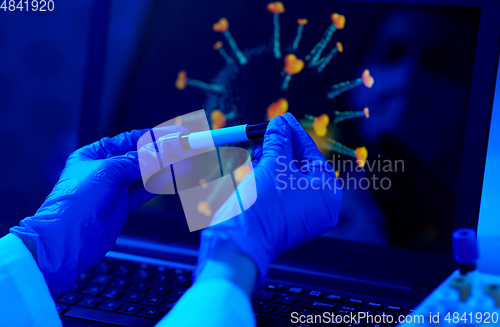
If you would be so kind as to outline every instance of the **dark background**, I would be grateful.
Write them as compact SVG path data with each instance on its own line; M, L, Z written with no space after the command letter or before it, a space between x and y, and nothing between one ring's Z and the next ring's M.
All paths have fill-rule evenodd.
M3 211L0 223L0 232L4 233L21 219L34 213L57 180L67 155L78 147L78 123L81 112L88 46L93 35L89 35L90 25L90 2L73 1L69 3L57 2L53 13L1 13L0 31L0 134L4 151L0 157L3 178L0 187L0 204ZM224 40L226 50L230 52L225 39L220 35L211 31L211 25L221 17L228 17L232 34L242 50L269 44L272 36L272 15L265 10L266 1L209 1L147 1L137 2L115 1L111 9L109 36L100 119L96 124L99 137L116 134L125 130L152 127L175 116L203 108L207 97L201 91L189 87L182 92L175 89L174 82L179 70L186 69L190 77L209 82L224 65L223 59L211 48L218 39ZM326 100L324 94L330 84L356 79L370 61L368 50L376 28L393 9L392 5L350 4L317 1L312 7L301 1L286 1L286 13L280 17L282 47L288 45L296 34L296 18L307 17L311 22L305 27L298 54L303 57L316 43L330 24L329 16L333 11L346 15L346 29L335 33L331 43L341 40L346 52L336 56L321 75L309 69L292 78L288 91L279 91L277 85L282 64L278 59L249 67L248 77L256 86L248 101L235 100L242 113L237 123L258 122L264 120L266 105L284 95L289 100L291 112L301 117L304 113L316 115L333 110L363 109L349 107L353 105L345 95L332 102ZM355 132L345 131L339 138L350 147L364 145ZM376 92L377 75L373 89L356 90L356 92Z

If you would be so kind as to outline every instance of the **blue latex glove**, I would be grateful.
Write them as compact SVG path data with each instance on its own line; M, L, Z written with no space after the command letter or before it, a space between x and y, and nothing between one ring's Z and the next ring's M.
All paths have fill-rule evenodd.
M261 287L267 274L269 263L288 249L300 245L329 231L337 226L342 197L342 192L337 183L334 170L326 161L312 139L291 114L287 114L273 118L268 125L263 144L254 148L254 171L257 190L257 200L247 211L233 218L203 230L201 237L200 252L195 277L201 273L206 263L212 256L211 250L219 246L221 242L232 241L240 251L254 262L257 268L257 279L255 285L255 291ZM234 193L214 215L214 219L223 219L225 212L234 212L233 206L240 207ZM243 179L238 188L243 194L250 184ZM300 189L296 184L301 178ZM295 180L290 185L290 176Z
M142 183L137 151L137 143L140 137L150 130L134 130L117 135L112 138L105 138L77 150L70 155L58 182L34 216L26 218L20 222L20 226L11 228L10 232L21 237L34 256L54 298L72 288L77 277L83 272L101 261L105 255L114 245L129 212L150 200L154 195L146 191ZM181 126L164 127L165 132L188 132ZM154 146L151 142L140 149L150 151L157 161ZM170 180L164 179L165 184L171 182L170 173ZM166 147L160 151L169 151Z

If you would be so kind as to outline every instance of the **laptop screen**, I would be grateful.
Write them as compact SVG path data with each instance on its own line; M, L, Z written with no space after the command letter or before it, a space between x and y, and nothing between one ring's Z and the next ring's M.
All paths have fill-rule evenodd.
M333 166L345 191L339 225L324 236L368 243L442 253L450 253L450 234L453 226L480 12L479 8L317 1L285 1L281 4L258 1L160 1L150 12L124 87L119 95L118 110L110 133L118 133L128 129L153 127L169 119L204 108L212 128L262 122L284 112L291 112L311 135L320 149ZM161 194L140 209L146 220L168 229L170 219L182 218L182 210L178 196ZM250 150L256 142L237 144ZM181 84L175 82L185 76L189 82ZM301 187L286 180L290 187Z

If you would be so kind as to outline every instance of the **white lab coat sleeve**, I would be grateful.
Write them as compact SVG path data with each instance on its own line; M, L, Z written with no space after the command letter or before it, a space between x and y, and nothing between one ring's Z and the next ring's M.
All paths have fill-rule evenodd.
M161 327L201 326L208 327L252 327L256 326L256 322L251 303L247 295L237 286L231 282L224 279L211 279L195 283L179 300L172 309L156 326Z
M0 326L10 326L14 327L23 326L62 326L55 304L51 296L44 278L35 261L32 255L23 242L18 236L12 234L8 234L0 239Z

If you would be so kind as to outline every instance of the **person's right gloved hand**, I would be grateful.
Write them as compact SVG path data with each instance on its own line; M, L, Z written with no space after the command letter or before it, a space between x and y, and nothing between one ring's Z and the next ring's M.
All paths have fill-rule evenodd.
M194 277L198 276L211 256L212 249L219 247L221 242L232 242L239 251L251 259L257 267L256 290L262 285L267 273L269 263L288 249L302 244L329 231L337 226L343 191L338 187L334 170L327 162L312 139L291 113L271 119L265 134L263 146L254 147L254 171L257 190L257 200L248 210L233 218L203 230L201 240L198 264ZM240 207L234 192L214 215L214 220L223 220L226 213L234 212L234 206ZM248 188L253 184L243 179L238 187L240 193L251 192Z

